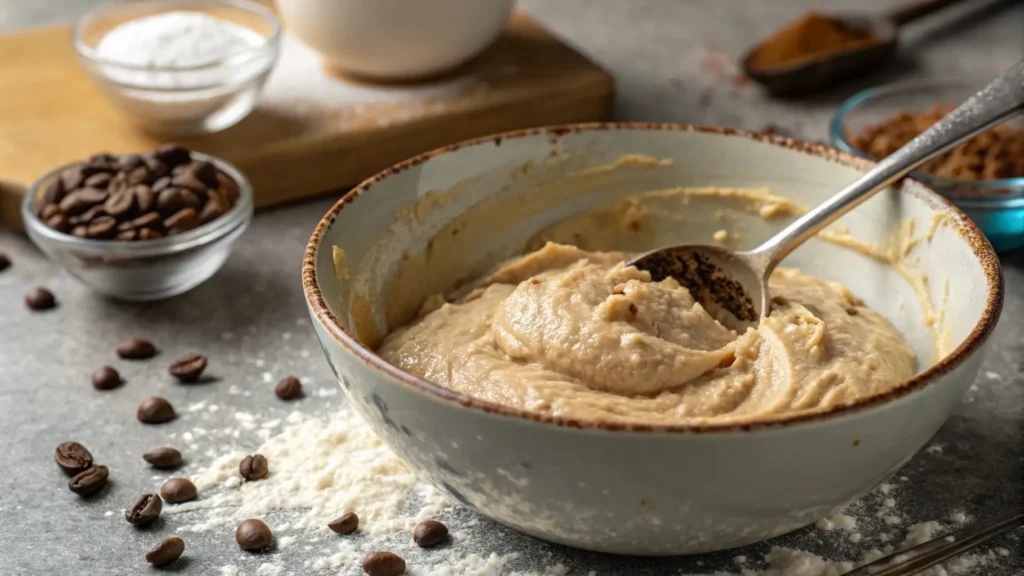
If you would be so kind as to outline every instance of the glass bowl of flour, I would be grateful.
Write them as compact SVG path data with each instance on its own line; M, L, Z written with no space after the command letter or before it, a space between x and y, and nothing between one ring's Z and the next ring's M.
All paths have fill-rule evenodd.
M263 86L277 59L280 50L281 26L276 16L260 4L243 0L141 0L130 2L109 2L98 7L81 18L74 28L73 42L81 64L101 91L145 131L164 137L195 136L223 130L247 116L256 105Z

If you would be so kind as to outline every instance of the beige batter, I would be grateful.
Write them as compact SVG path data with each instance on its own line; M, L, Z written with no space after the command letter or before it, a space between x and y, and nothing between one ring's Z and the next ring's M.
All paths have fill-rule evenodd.
M504 262L446 302L440 297L429 298L418 320L389 334L378 350L383 358L406 371L456 391L507 406L576 419L639 423L692 423L706 418L746 420L758 416L831 407L887 390L915 373L915 355L894 327L879 314L864 307L845 287L812 277L794 269L778 269L770 279L775 302L770 315L758 327L738 334L716 321L673 279L652 283L647 273L623 265L625 253L588 252L572 246L550 243L539 250Z

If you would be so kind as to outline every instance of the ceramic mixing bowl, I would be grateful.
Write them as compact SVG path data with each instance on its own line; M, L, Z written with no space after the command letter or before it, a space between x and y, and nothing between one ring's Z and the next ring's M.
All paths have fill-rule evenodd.
M889 392L825 411L786 414L749 421L666 426L613 424L551 417L507 408L458 394L405 373L383 362L365 342L378 342L392 317L429 292L442 290L473 276L495 260L523 250L531 235L560 221L626 195L679 186L768 187L806 206L817 204L870 167L870 161L824 147L772 136L678 125L598 124L523 131L450 146L406 161L367 180L340 200L319 224L309 244L303 266L304 291L323 350L353 406L389 446L436 487L465 506L530 535L571 546L614 553L658 555L698 553L744 545L808 525L872 489L907 462L937 431L975 378L986 339L996 324L1002 304L1002 277L996 256L980 231L949 202L913 180L881 193L839 221L861 251L816 237L792 254L785 263L842 283L895 324L917 353L920 373ZM707 241L723 224L716 202L676 203L676 218L620 248L632 250L688 241ZM755 213L731 222L741 247L754 245L787 221L761 218ZM902 239L899 268L885 262L865 246L892 246L893 238ZM446 246L451 254L423 262L419 256ZM413 277L402 271L415 260L423 265ZM637 162L640 154L663 162Z

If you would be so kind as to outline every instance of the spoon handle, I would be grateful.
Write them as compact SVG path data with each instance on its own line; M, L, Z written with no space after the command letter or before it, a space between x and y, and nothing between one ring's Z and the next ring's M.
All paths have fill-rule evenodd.
M880 190L893 183L921 164L979 133L985 131L1024 110L1024 60L1020 60L999 77L928 129L887 157L878 162L875 167L829 199L800 217L750 253L762 261L767 277L778 263L803 242Z
M899 27L946 7L964 1L962 0L924 0L893 10L887 14L888 19L896 26Z

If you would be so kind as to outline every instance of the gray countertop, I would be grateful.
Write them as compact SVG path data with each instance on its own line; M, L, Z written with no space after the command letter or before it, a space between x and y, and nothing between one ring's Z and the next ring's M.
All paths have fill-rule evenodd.
M309 389L338 389L310 330L298 276L302 251L315 223L333 201L329 198L260 213L223 269L213 279L186 295L144 306L112 302L93 295L44 260L24 237L0 229L0 248L9 254L15 265L0 275L0 437L4 438L0 471L0 575L69 574L140 574L149 570L141 556L158 538L174 532L174 519L149 530L135 530L119 518L131 495L155 487L153 473L141 465L138 454L189 427L186 420L161 427L141 427L133 416L141 397L161 393L180 407L206 399L272 419L288 413L264 385L264 372L309 378ZM611 71L618 81L617 119L706 123L760 129L771 123L808 139L823 139L830 112L856 85L803 102L769 101L752 86L736 86L712 72L716 59L734 60L749 43L816 3L799 0L751 2L640 0L529 0L521 7ZM1024 251L1003 257L1008 291L1002 318L978 381L934 440L895 477L897 508L904 522L890 531L898 537L913 522L944 520L958 510L977 520L1024 504L1024 332L1016 319L1024 315ZM771 546L786 546L846 560L881 544L866 532L862 544L848 542L848 534L810 528L740 550L689 558L641 559L606 556L543 543L480 518L472 537L455 540L449 552L505 555L518 552L505 568L555 574L677 574L736 568L736 555L744 555L755 568ZM996 75L1021 56L1024 2L983 3L968 15L962 8L910 28L900 60L862 85L903 77L964 76L983 78ZM95 499L83 502L66 489L66 479L51 461L55 445L70 438L81 441L113 471L111 486ZM191 574L219 574L218 567L231 564L252 575L266 558L240 552L228 529L188 535L186 557L170 569ZM95 0L0 1L0 30L72 20ZM167 361L188 350L206 353L219 382L188 388L171 383L162 370ZM158 366L116 362L111 349L120 339L137 336L151 339L164 349ZM977 574L1024 574L1020 535L995 539L985 549L1009 551ZM98 393L87 382L92 369L108 362L120 368L128 383L116 391ZM51 287L61 303L55 311L33 314L22 305L23 294L36 284ZM302 561L324 552L313 547L279 551L268 556L294 574L307 574ZM343 397L310 395L297 404L299 411L329 416L343 404ZM470 512L460 511L446 517L452 528L475 521ZM870 495L858 509L872 517L880 499ZM229 412L214 413L207 426L227 425ZM864 0L858 7L885 7L886 0ZM231 383L255 393L229 395ZM345 566L327 573L357 574L356 567ZM258 447L259 438L242 438L241 446ZM409 551L410 567L415 567L419 552Z

